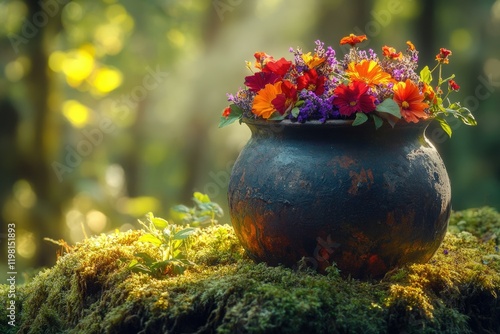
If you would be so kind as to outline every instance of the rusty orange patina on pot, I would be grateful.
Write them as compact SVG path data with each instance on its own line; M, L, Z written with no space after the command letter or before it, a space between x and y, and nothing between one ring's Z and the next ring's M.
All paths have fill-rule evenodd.
M423 135L428 122L413 124L397 124L395 129L385 125L376 131L371 123L353 127L350 121L329 121L324 124L313 122L299 124L286 121L275 123L267 121L245 120L252 132L252 136L235 163L229 185L228 195L231 219L237 235L250 257L257 261L263 261L271 265L283 265L293 267L302 259L320 271L335 262L343 275L362 278L383 276L387 271L410 262L426 262L431 258L444 238L451 209L451 193L449 180L444 164L435 148Z

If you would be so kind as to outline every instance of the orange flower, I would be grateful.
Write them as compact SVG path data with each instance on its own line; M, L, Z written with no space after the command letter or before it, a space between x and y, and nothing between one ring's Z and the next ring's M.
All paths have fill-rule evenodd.
M376 85L385 85L389 83L394 81L394 80L389 73L383 71L382 67L375 61L371 60L364 60L358 63L351 62L348 66L348 68L346 72L349 76L351 80L359 80L364 82L368 85L372 87Z
M341 38L340 45L343 45L348 44L352 46L350 47L354 47L357 44L363 42L361 41L367 40L367 36L365 35L359 35L359 36L352 34L349 35L349 36Z
M261 68L269 61L275 60L274 59L273 57L268 55L264 52L256 52L255 51L254 56L256 60L255 67L259 69L263 69Z
M282 81L279 81L273 84L266 84L264 88L259 91L258 92L254 99L252 107L252 113L265 119L270 118L272 114L276 111L274 104L272 102L278 95L282 93L281 84L282 86Z
M395 48L387 46L383 46L382 48L384 56L393 59L402 59L403 57L402 52L397 53Z
M402 117L408 122L418 123L419 119L424 119L428 117L428 114L424 110L430 106L427 103L423 102L424 96L419 90L417 85L412 82L411 80L407 79L406 82L399 82L393 86L394 96L394 101L399 105Z
M410 41L408 40L406 43L408 47L408 48L410 51L414 51L415 49L415 48L414 44Z
M318 57L316 54L313 56L311 56L311 52L310 52L306 54L302 54L302 56L301 56L306 65L311 69L312 69L321 64L325 61L325 58Z

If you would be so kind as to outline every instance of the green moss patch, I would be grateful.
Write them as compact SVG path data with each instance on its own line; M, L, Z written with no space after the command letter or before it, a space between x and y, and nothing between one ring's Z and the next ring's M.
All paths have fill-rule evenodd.
M342 278L334 267L325 275L320 275L306 268L295 270L256 264L246 258L230 226L216 226L201 230L191 239L187 257L198 265L187 268L183 275L170 277L154 278L146 274L130 272L128 265L138 251L155 253L151 245L138 241L143 231L110 234L91 238L75 246L71 251L60 258L55 266L41 272L30 282L17 290L17 327L8 326L5 320L0 323L0 333L257 333L500 333L500 258L495 236L500 227L500 214L489 207L454 213L450 223L450 231L433 259L428 264L415 264L395 270L379 281L362 281ZM0 302L6 306L8 286L0 284ZM5 311L3 307L0 311L1 319L7 319Z

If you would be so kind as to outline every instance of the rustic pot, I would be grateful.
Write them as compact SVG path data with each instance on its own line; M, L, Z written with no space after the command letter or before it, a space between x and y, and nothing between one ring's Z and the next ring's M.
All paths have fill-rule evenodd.
M251 129L252 135L234 165L229 185L228 194L231 220L237 236L250 257L258 262L295 267L300 260L322 272L334 262L344 275L359 278L378 278L394 268L413 262L424 263L432 257L444 238L451 209L451 194L449 178L443 162L435 148L423 134L429 122L396 124L395 128L385 125L376 131L371 121L359 126L353 126L351 121L310 122L301 124L288 121L276 122L245 119L245 123Z

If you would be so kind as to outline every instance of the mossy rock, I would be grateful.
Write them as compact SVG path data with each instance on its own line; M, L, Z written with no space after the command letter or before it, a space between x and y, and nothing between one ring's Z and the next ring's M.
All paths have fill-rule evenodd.
M136 252L143 252L152 245L137 241L144 231L132 231L92 237L77 245L68 253L60 257L56 265L39 273L31 282L16 288L16 327L8 326L6 309L0 309L0 333L267 333L500 333L500 255L494 237L485 238L484 235L495 235L500 227L500 214L489 207L454 213L450 223L450 231L435 256L426 264L415 264L390 272L384 279L376 281L363 281L342 278L333 266L325 276L304 268L296 270L253 263L245 257L230 226L212 227L202 230L192 239L188 255L197 265L187 269L183 275L155 278L146 274L131 272L127 267ZM0 301L6 306L8 285L0 285ZM474 229L457 228L457 222L463 222L459 226L474 226Z

